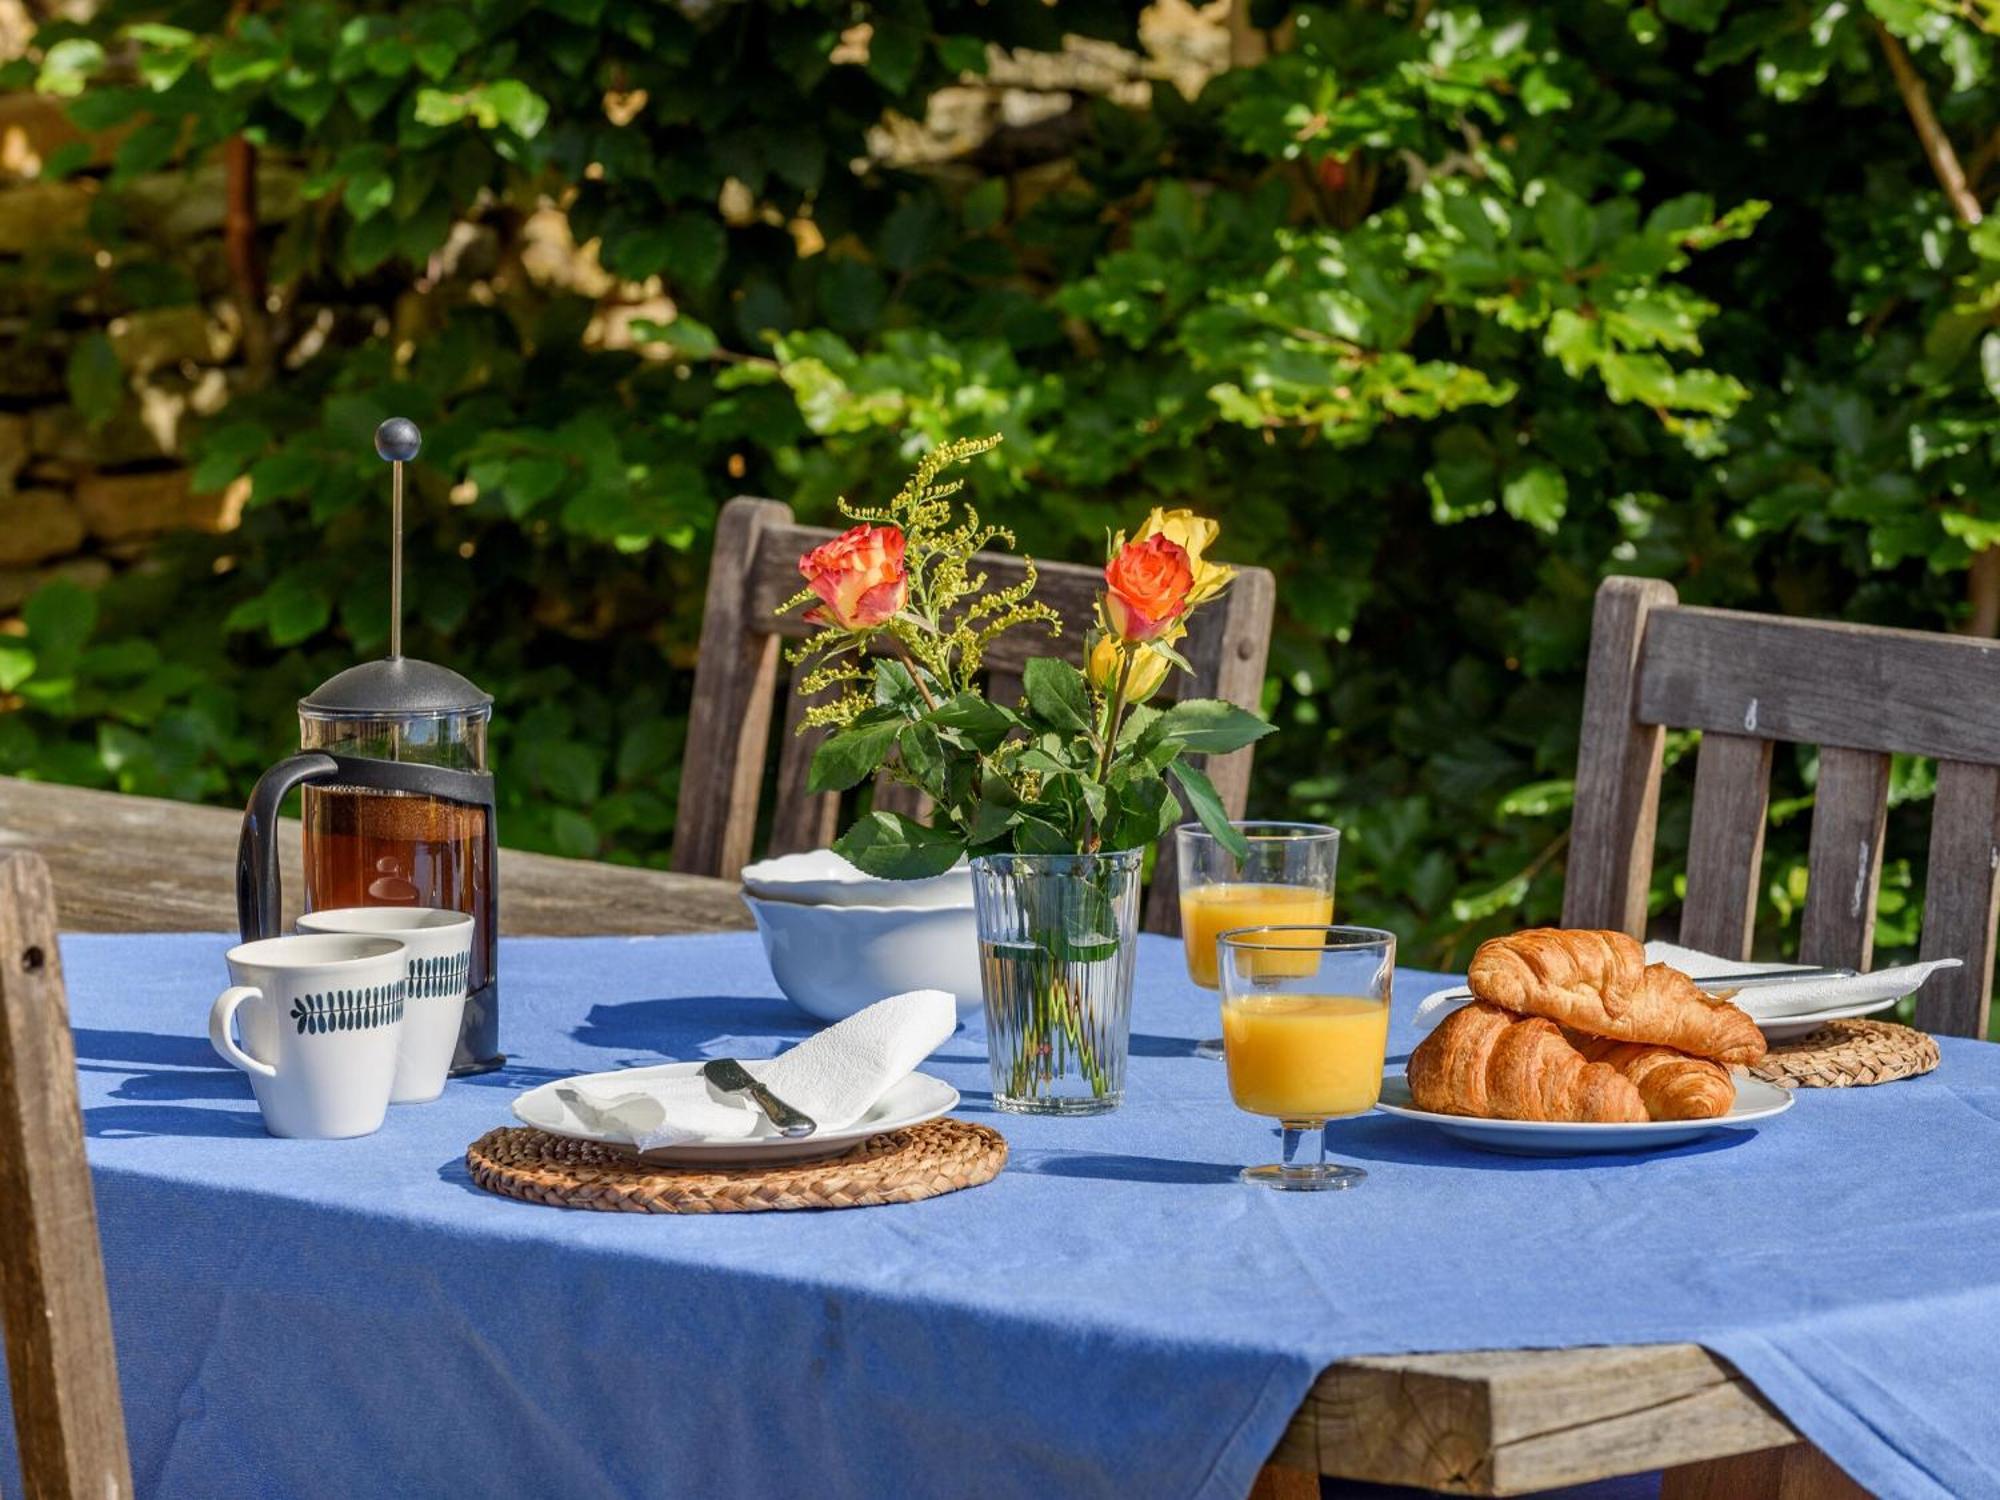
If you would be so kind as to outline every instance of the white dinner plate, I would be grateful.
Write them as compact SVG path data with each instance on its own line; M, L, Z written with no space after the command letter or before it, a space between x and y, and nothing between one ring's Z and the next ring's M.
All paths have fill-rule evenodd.
M834 1155L872 1136L941 1117L961 1102L957 1090L941 1080L918 1071L898 1082L859 1121L837 1130L825 1130L800 1139L784 1139L765 1121L759 1121L759 1134L736 1139L683 1142L638 1153L630 1143L588 1126L577 1117L555 1090L581 1082L616 1081L632 1070L559 1079L524 1092L513 1101L513 1113L525 1124L568 1138L596 1142L618 1151L642 1156L648 1162L719 1166L806 1160ZM701 1061L663 1064L645 1071L665 1078L698 1074ZM770 1060L745 1060L744 1067L759 1076Z
M1886 999L1877 998L1801 1014L1753 1018L1768 1041L1783 1041L1806 1035L1830 1021L1872 1015L1894 1007L1902 996Z
M1644 1152L1686 1144L1718 1130L1748 1126L1783 1113L1795 1102L1790 1091L1759 1080L1737 1077L1735 1106L1722 1117L1701 1120L1618 1123L1531 1122L1466 1117L1421 1110L1413 1106L1407 1078L1401 1073L1385 1075L1379 1111L1428 1124L1455 1139L1482 1149L1515 1155L1558 1156Z

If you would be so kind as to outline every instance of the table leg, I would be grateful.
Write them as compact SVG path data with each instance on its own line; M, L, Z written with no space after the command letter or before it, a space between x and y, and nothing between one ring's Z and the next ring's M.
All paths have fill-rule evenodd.
M1250 1492L1248 1500L1319 1500L1319 1476L1306 1471L1270 1463L1261 1469Z
M1660 1500L1870 1500L1870 1493L1851 1479L1816 1447L1804 1442L1664 1470Z

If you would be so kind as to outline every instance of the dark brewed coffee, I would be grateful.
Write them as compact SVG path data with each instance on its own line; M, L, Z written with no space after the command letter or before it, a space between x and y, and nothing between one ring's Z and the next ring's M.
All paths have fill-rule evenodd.
M489 881L484 808L433 797L308 784L304 789L306 908L312 910L365 906L424 906L472 913L479 925L474 938L470 987L476 992L492 974L494 934L486 930Z

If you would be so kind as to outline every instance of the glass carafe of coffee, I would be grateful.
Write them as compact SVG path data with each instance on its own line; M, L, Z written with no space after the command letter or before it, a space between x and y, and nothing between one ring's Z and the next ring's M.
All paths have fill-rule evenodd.
M246 811L239 848L238 903L240 928L246 940L279 934L284 920L276 842L279 806L295 787L302 788L305 910L398 904L469 912L475 919L469 997L453 1072L458 1075L499 1067L497 984L497 876L493 784L486 760L492 698L455 670L400 655L400 624L392 621L390 657L342 670L298 703L302 752L271 767L259 778ZM395 463L394 614L400 616L400 507L402 461L415 457L418 440L413 423L391 421L377 435L378 452Z

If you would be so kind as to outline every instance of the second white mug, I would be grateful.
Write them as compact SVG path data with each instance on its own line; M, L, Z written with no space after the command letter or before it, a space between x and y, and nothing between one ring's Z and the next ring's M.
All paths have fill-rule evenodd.
M397 1049L396 1074L390 1102L399 1104L431 1101L441 1094L456 1051L468 989L474 922L472 915L438 908L382 906L329 909L305 914L297 920L300 931L373 935L396 939L408 949L407 1001Z
M270 938L237 945L226 954L232 985L216 1000L210 1014L210 1038L218 1054L248 1075L268 1132L279 1137L334 1139L370 1134L381 1126L388 1105L405 1005L405 948L400 941L382 936L316 934Z

